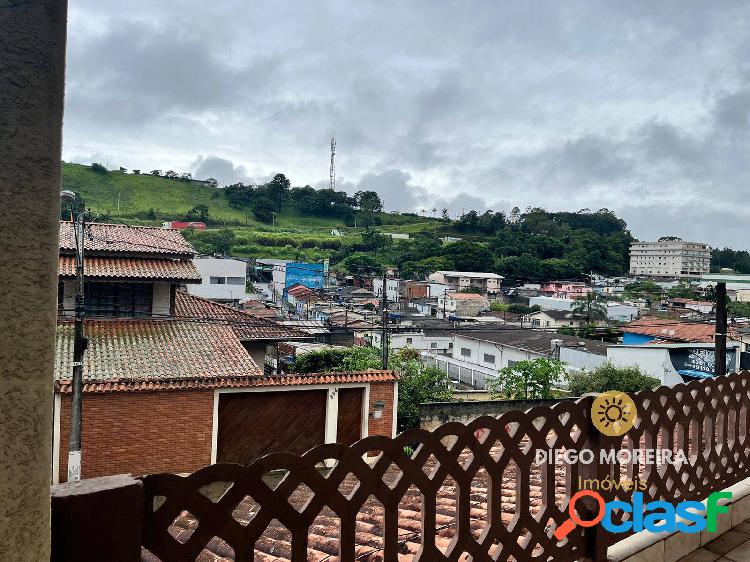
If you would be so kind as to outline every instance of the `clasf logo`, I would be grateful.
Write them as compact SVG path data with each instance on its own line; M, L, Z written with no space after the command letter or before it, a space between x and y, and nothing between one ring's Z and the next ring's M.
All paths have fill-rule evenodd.
M731 492L714 492L708 498L705 509L705 516L701 513L704 508L702 503L694 501L686 501L673 505L664 501L653 501L646 504L644 514L643 493L634 491L631 503L620 501L605 502L601 494L592 490L581 490L572 497L569 506L570 518L561 524L554 532L555 539L561 540L571 532L577 525L585 528L594 526L600 523L605 530L612 533L639 532L645 530L656 533L661 532L675 532L696 533L705 530L713 533L717 528L717 518L719 514L728 513L728 507L719 505L719 499L731 499ZM576 503L585 497L591 497L597 504L597 514L592 520L582 520L576 510ZM612 513L615 509L631 514L630 519L619 524L612 522Z

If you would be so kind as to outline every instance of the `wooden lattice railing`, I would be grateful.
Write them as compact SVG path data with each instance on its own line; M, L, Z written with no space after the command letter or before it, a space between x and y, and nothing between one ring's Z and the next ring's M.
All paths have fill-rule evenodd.
M673 502L701 498L750 476L750 449L747 414L750 398L747 374L740 373L721 378L637 393L638 421L624 437L602 437L590 424L591 397L479 419L467 425L448 423L434 431L412 430L392 439L372 436L350 446L322 445L301 456L275 452L247 466L222 464L206 467L186 477L164 474L143 477L147 509L144 532L144 559L165 561L270 560L430 560L554 560L603 559L607 546L623 537L607 536L600 528L576 529L560 543L551 534L568 517L566 505L584 478L643 479L646 499L663 499ZM554 464L534 465L536 449L593 449L597 456L601 448L684 450L688 457L687 466L659 465ZM601 491L606 499L629 500L633 491Z

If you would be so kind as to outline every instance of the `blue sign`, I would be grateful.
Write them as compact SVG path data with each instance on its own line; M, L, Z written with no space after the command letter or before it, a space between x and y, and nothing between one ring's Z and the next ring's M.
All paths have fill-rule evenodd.
M322 263L290 263L286 264L286 278L285 287L289 287L293 285L298 284L313 289L323 289L325 285L326 264Z

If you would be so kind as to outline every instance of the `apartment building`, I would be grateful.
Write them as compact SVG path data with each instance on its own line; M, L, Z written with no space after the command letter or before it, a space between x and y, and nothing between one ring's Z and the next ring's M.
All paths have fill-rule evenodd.
M630 248L630 275L638 275L660 277L693 278L698 277L710 271L711 248L707 244L684 241L676 238L662 238L654 242L634 242Z
M483 294L496 295L500 290L500 283L504 277L493 273L475 272L443 271L437 271L429 275L429 280L436 283L440 283L448 286L449 291L461 291L470 288L475 288L480 290Z

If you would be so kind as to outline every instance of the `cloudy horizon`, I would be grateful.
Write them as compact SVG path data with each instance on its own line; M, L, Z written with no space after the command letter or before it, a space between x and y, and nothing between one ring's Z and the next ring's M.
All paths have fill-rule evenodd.
M111 167L189 171L196 177L215 177L222 183L262 181L281 171L296 185L327 186L330 137L337 139L337 188L346 190L373 189L380 193L388 210L450 209L454 215L464 209L509 211L513 206L568 210L608 208L626 220L634 236L644 240L666 235L740 249L750 248L750 234L738 227L749 209L750 169L744 164L750 149L750 5L742 2L588 2L500 4L469 2L254 3L220 0L213 2L131 0L126 8L110 0L80 0L70 4L63 159L70 162L106 162Z

